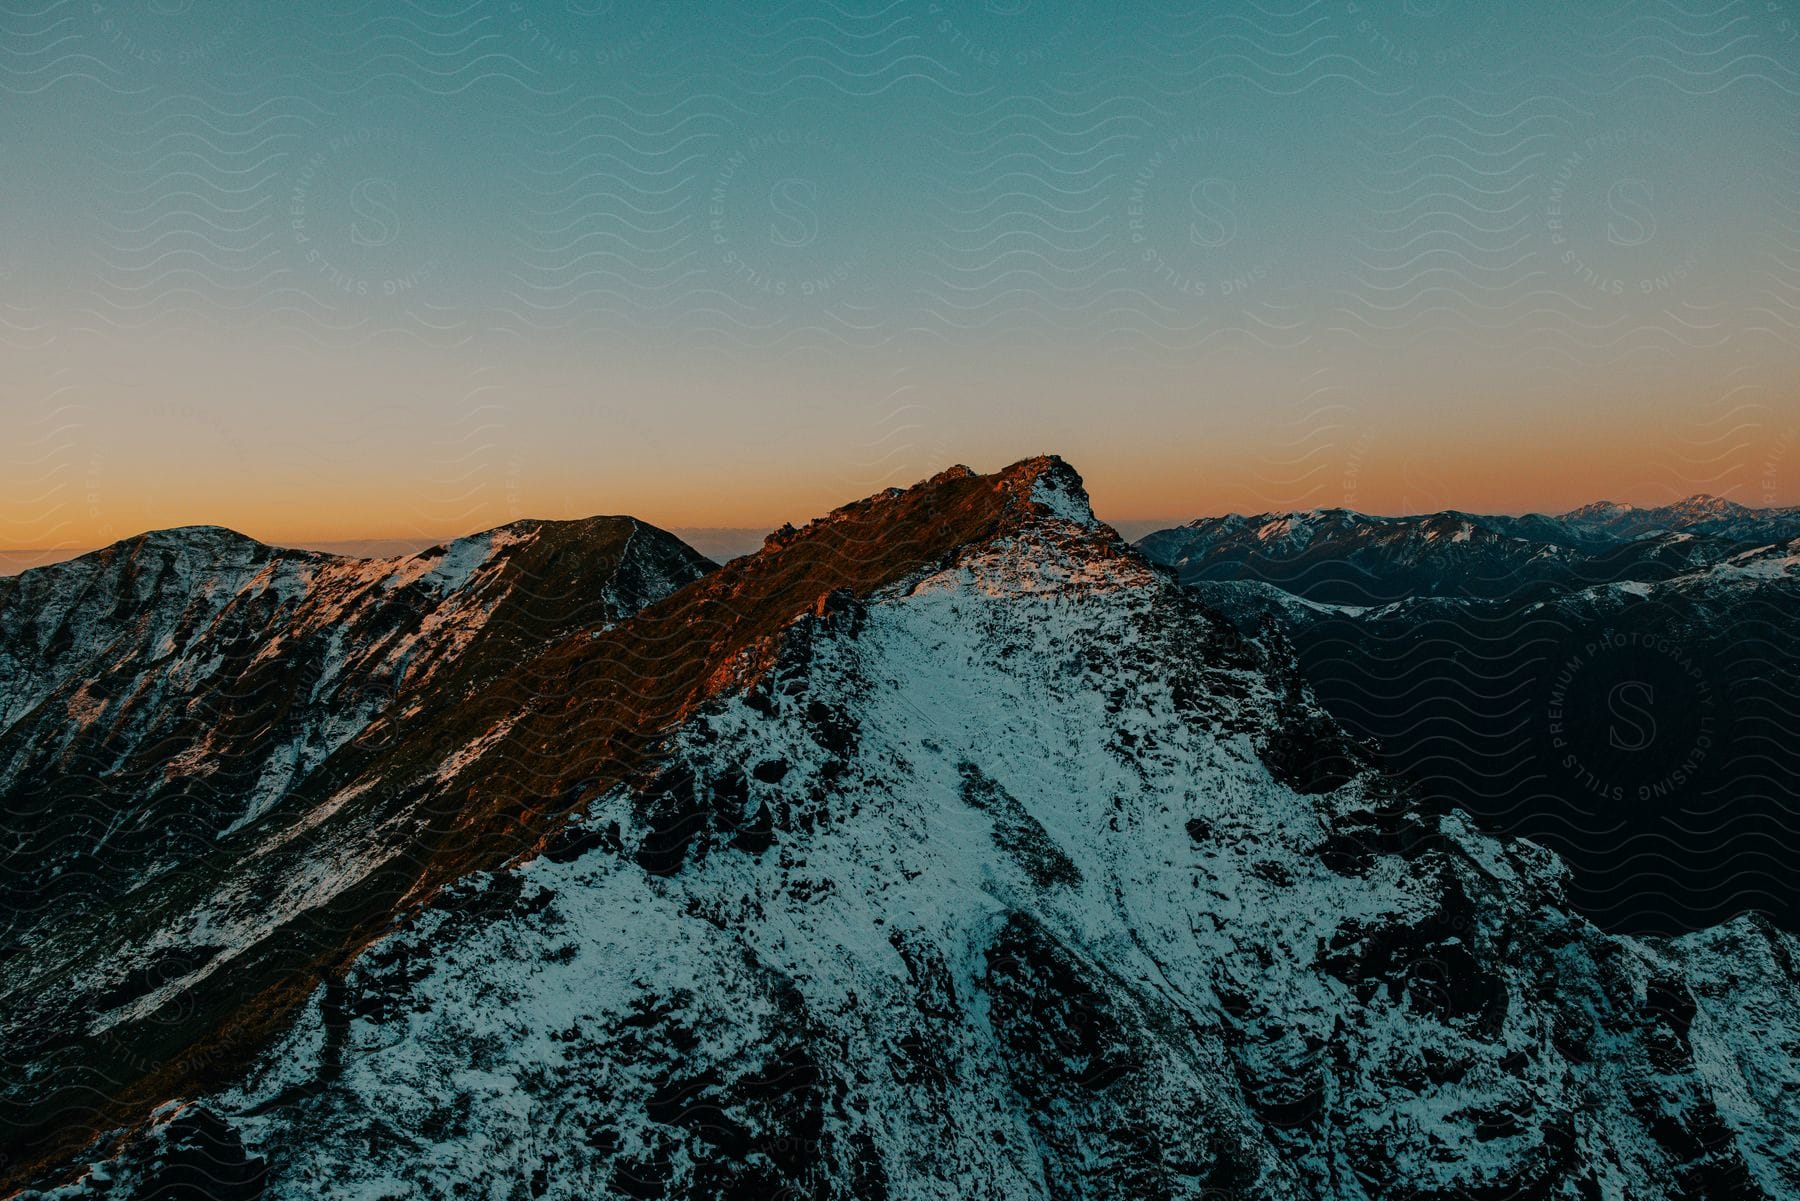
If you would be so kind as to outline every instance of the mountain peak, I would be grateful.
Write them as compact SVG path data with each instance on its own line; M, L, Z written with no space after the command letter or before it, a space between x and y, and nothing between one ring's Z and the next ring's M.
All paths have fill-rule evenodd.
M1084 526L1097 525L1083 479L1077 471L1059 456L1051 454L1035 456L1010 465L999 473L999 478L1015 489L1018 495L1054 516Z
M894 487L843 505L801 527L785 524L766 537L762 553L770 554L833 530L839 535L854 527L873 554L879 542L908 542L922 537L947 552L956 544L979 540L1017 524L1047 516L1089 527L1098 527L1080 474L1057 455L1040 455L1014 463L988 476L959 463L907 488Z
M1701 521L1727 517L1740 517L1750 515L1756 511L1725 498L1707 493L1698 493L1669 504L1645 508L1611 501L1598 501L1579 507L1561 515L1562 520L1596 523L1632 521L1636 522L1670 520Z
M967 552L1045 523L1077 526L1111 551L1114 535L1093 517L1079 473L1055 455L1026 459L989 475L956 466L904 489L890 488L840 507L801 527L785 525L771 534L759 552L736 559L649 607L626 628L567 642L533 663L512 691L519 696L565 695L571 698L555 714L562 733L579 728L582 737L564 740L568 755L534 755L547 781L542 793L561 796L571 782L590 774L592 745L623 746L656 737L723 689L743 686L768 670L791 623L808 614L819 615L942 567ZM483 728L519 719L511 741L530 745L535 716L492 713L474 723ZM511 759L498 743L491 754L460 760L458 770L473 769L469 782Z
M224 526L209 524L195 524L151 530L118 541L102 551L120 551L135 552L142 548L218 553L224 551L246 551L267 547L259 540Z
M1697 493L1669 506L1670 510L1686 515L1705 516L1715 516L1750 512L1746 507L1724 498L1705 493Z
M170 527L148 531L138 536L142 539L167 541L184 540L252 542L259 541L226 526L208 523L202 523Z
M1636 511L1634 506L1606 500L1599 500L1572 509L1560 515L1566 519L1605 518L1617 516Z

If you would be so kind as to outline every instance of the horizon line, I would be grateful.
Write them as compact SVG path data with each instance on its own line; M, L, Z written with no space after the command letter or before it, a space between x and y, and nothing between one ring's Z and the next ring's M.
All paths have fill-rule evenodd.
M45 555L61 556L40 566L86 555L154 533L185 529L218 528L273 548L344 554L348 557L382 558L380 554L357 556L343 548L388 546L402 557L436 546L525 522L577 522L602 517L627 517L689 540L687 534L712 539L760 538L790 521L784 520L738 525L663 525L631 513L585 513L566 517L550 517L527 514L462 532L433 535L421 533L354 536L311 535L298 538L266 539L224 523L202 521L153 526L100 543L29 546L0 546L0 558ZM1456 514L1474 517L1559 517L1591 507L1613 505L1628 509L1666 508L1696 499L1719 499L1753 512L1775 512L1797 507L1777 503L1749 504L1718 493L1696 492L1669 501L1643 502L1598 498L1567 509L1529 508L1502 510L1476 510L1453 506L1406 512L1379 512L1343 504L1278 507L1254 512L1231 510L1171 516L1105 518L1096 512L1098 519L1123 533L1131 526L1130 541L1163 529L1173 529L1198 521L1231 517L1280 516L1340 510L1368 517L1390 519ZM0 576L16 573L0 562Z

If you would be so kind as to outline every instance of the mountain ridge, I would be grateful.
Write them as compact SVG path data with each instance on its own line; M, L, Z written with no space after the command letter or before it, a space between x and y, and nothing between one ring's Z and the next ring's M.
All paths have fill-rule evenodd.
M1533 590L1540 595L1617 581L1662 579L1749 548L1800 536L1800 509L1750 509L1704 495L1646 510L1601 501L1560 515L1490 516L1452 510L1396 517L1363 514L1347 508L1197 518L1187 524L1146 534L1134 544L1155 561L1174 568L1185 581L1260 580L1278 585L1304 599L1344 605L1380 605L1415 596L1505 597Z
M251 1197L529 1191L542 1197L732 1195L827 1197L1392 1197L1653 1195L1779 1197L1799 1184L1794 939L1753 918L1682 941L1610 938L1567 910L1566 868L1530 842L1491 839L1379 772L1318 706L1277 631L1246 637L1093 518L1077 474L1045 456L984 477L961 468L842 507L600 629L570 631L462 694L425 697L411 718L372 722L279 807L222 839L220 855L140 889L128 914L97 915L0 963L0 1053L19 1073L0 1088L0 1125L14 1183L44 1171L71 1184L61 1197L152 1195L208 1174Z
M1748 515L1793 516L1800 513L1800 506L1750 506L1708 493L1695 493L1679 500L1658 505L1641 505L1604 499L1588 502L1566 511L1551 513L1535 510L1514 514L1490 514L1455 508L1388 514L1368 512L1345 506L1320 506L1307 509L1280 509L1249 513L1231 512L1194 518L1181 525L1192 526L1215 520L1263 521L1307 515L1341 514L1371 520L1401 522L1443 516L1501 523L1536 520L1604 524L1626 518L1651 521L1686 520L1690 522Z
M464 666L526 652L555 632L617 620L684 579L711 567L662 533L626 517L566 523L516 522L399 559L360 560L271 547L218 527L189 527L137 536L83 557L0 582L0 705L0 785L12 799L12 844L0 858L0 883L14 906L0 929L18 934L21 920L59 896L79 901L68 863L46 854L48 847L104 831L85 860L87 877L129 884L123 873L134 857L145 872L174 865L279 803L308 772L388 709L427 688L465 688ZM154 809L164 813L150 828L139 821ZM121 846L142 833L137 852Z
M1296 645L1305 675L1328 710L1353 733L1380 746L1384 763L1479 817L1485 827L1543 840L1578 868L1573 894L1583 912L1609 929L1643 932L1694 929L1753 907L1792 927L1800 899L1781 863L1797 841L1788 816L1800 769L1790 738L1800 686L1800 578L1794 573L1800 509L1751 509L1701 494L1654 510L1597 502L1554 518L1495 519L1454 513L1402 518L1295 515L1300 533L1282 528L1287 518L1209 519L1147 536L1137 544L1247 631L1272 618Z
M476 865L499 866L533 850L580 798L570 791L588 776L581 765L610 755L620 776L640 770L649 740L704 695L767 668L772 637L797 616L829 610L832 594L883 586L971 541L994 536L1040 512L1040 503L1067 506L1070 469L1054 456L1039 456L985 478L958 466L917 485L847 504L791 533L778 532L762 555L736 561L689 582L698 595L649 605L629 637L613 628L554 638L468 698L439 695L416 711L383 711L307 778L287 820L307 837L272 833L269 852L224 861L260 872L254 885L236 872L207 884L207 859L162 880L181 900L168 912L180 917L191 889L211 887L225 895L279 895L287 855L341 831L376 863L366 881L337 881L359 899L308 910L326 929L289 932L265 910L258 919L261 978L270 981L269 1014L257 1003L247 1046L289 1005L285 983L307 962L329 963L385 926L394 907L415 905ZM235 974L230 988L182 1006L189 1022L222 1033L227 1049L239 1045L228 1024L252 970ZM493 758L493 749L548 744L530 729L546 720L553 724L599 720L570 754ZM399 797L358 792L350 777L375 764L407 781ZM417 822L407 862L396 862L369 823ZM0 1107L8 1128L39 1128L68 1118L66 1107L25 1118L35 1105ZM68 936L79 959L106 961L102 929L76 925ZM184 1071L179 1060L146 1063L138 1074L144 1088L163 1089L167 1070ZM240 845L284 814L276 809L226 837ZM450 725L432 732L420 759L418 728L438 719ZM180 958L174 984L195 976L198 965ZM123 927L128 936L152 918L139 911ZM56 1089L82 1104L81 1086ZM71 1034L71 1046L98 1045ZM67 1029L64 1012L51 1020ZM745 601L761 595L761 610Z

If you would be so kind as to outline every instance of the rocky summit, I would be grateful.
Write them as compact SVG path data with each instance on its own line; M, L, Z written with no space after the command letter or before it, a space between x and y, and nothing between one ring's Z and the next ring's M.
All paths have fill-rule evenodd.
M984 476L962 468L849 505L716 570L641 523L570 526L520 578L560 571L565 590L508 587L493 545L376 567L272 551L211 531L173 531L20 577L0 594L4 794L21 896L72 870L98 883L21 921L0 961L0 1130L9 1184L33 1197L931 1198L1784 1198L1800 1192L1800 1012L1793 937L1755 917L1671 939L1607 935L1573 910L1561 861L1531 841L1497 839L1378 762L1315 701L1295 652L1273 624L1243 633L1093 517L1077 473L1049 456Z

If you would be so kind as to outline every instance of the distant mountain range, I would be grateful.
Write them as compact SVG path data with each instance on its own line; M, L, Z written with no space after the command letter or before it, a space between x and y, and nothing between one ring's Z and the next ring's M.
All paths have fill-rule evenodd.
M15 913L0 958L0 1178L42 1198L486 1197L1141 1198L1791 1197L1800 1186L1800 943L1759 915L1671 939L1603 933L1570 904L1570 870L1542 846L1490 835L1378 760L1315 700L1281 600L1243 632L1095 518L1074 469L1046 456L985 476L960 468L843 507L721 567L629 517L507 527L400 560L356 561L266 547L213 528L156 533L0 585L6 881ZM1786 586L1788 559L1741 553L1712 563L1695 605L1763 578Z
M1493 828L1534 838L1560 851L1576 869L1571 895L1588 915L1615 929L1692 929L1753 907L1800 921L1800 888L1788 866L1800 847L1800 642L1800 509L1751 510L1710 496L1652 509L1598 503L1555 517L1487 517L1452 512L1390 519L1337 510L1206 519L1143 537L1138 546L1247 630L1273 619L1295 646L1304 672L1325 706L1354 733L1380 745L1385 762Z
M1482 516L1453 511L1406 517L1371 516L1344 509L1203 518L1183 526L1148 534L1137 543L1146 555L1175 569L1185 583L1248 580L1273 584L1302 599L1345 605L1378 605L1415 597L1515 598L1615 582L1661 580L1726 558L1740 549L1800 537L1800 509L1749 509L1715 497L1696 496L1673 505L1642 509L1603 501L1557 516Z

